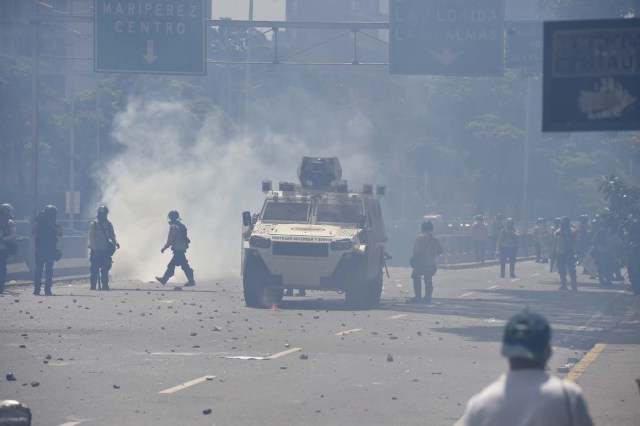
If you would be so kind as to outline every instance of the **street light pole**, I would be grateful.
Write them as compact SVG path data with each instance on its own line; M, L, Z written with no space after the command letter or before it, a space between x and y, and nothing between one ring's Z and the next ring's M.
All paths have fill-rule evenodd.
M32 219L35 220L38 212L38 160L39 152L38 118L39 106L38 85L39 63L39 26L39 22L32 22L34 35L32 42L32 82L31 105L31 147L32 151L31 166L32 203Z

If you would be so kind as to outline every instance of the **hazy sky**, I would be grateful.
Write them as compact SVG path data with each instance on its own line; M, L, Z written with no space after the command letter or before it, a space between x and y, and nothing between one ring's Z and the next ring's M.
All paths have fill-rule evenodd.
M221 17L229 17L233 19L248 19L249 0L212 0L212 8L213 18L217 19ZM254 20L284 20L285 16L285 10L286 0L254 0Z

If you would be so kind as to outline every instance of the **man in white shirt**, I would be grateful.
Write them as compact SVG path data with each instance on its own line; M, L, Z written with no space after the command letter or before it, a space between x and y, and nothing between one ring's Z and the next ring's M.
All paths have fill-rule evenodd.
M502 353L509 360L510 370L470 399L467 405L462 424L468 426L593 426L592 421L580 387L574 383L565 381L545 373L545 366L551 354L551 329L544 316L525 310L511 317L504 330Z

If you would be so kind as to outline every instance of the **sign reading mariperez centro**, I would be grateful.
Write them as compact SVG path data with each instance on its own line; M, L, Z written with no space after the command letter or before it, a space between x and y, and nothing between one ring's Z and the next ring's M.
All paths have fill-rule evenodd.
M94 9L95 22L94 29L95 57L94 66L96 71L103 71L202 75L206 73L205 38L205 0L131 0L127 1L95 0Z
M544 22L543 108L543 131L575 131L588 130L597 131L640 130L640 19L614 19L604 20Z
M522 68L541 69L543 60L542 56L543 52L542 41L543 43L543 27L542 22L526 21L507 21L505 24L506 37L505 38L506 45L505 62L505 67L510 68Z
M504 32L503 28L505 4L504 0L390 0L390 72L396 74L472 76L494 76L503 74Z

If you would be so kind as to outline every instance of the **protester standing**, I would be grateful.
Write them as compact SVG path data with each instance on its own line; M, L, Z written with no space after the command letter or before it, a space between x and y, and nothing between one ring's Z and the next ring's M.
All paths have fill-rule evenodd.
M491 226L490 239L490 252L489 254L492 259L495 257L496 251L498 247L498 242L499 236L503 228L502 213L497 213Z
M430 304L432 300L433 286L433 277L437 270L436 257L444 251L439 241L432 233L434 227L432 221L426 221L421 224L421 234L415 239L410 263L413 270L411 275L413 282L415 296L411 301L414 303L423 303ZM423 300L422 297L422 280L424 280L425 290L425 295Z
M116 239L114 228L112 224L108 219L109 209L103 205L98 207L96 217L89 225L90 270L90 289L95 291L97 287L98 277L100 273L101 290L106 291L110 290L109 283L109 272L113 262L112 257L115 252L120 246Z
M481 215L477 215L476 219L471 228L471 235L475 257L476 262L480 263L484 263L485 259L485 255L486 245L488 244L490 235L489 236L489 231L484 221L484 217Z
M53 295L51 290L53 281L53 266L55 261L59 260L61 254L57 248L57 241L63 234L62 228L57 222L57 208L53 205L47 205L41 213L37 217L33 233L35 238L35 260L34 295L40 295L42 276L44 267L45 281L45 295L49 296Z
M559 379L546 373L545 369L552 352L550 343L551 335L551 328L546 319L537 313L526 310L513 316L505 326L501 354L509 360L509 372L504 374L468 401L462 423L466 426L507 425L532 426L592 426L593 422L581 389L577 384Z
M500 277L503 278L505 277L506 262L509 261L510 278L516 278L515 271L516 255L518 248L518 235L512 218L508 218L505 222L504 227L500 233L498 241L500 260Z

